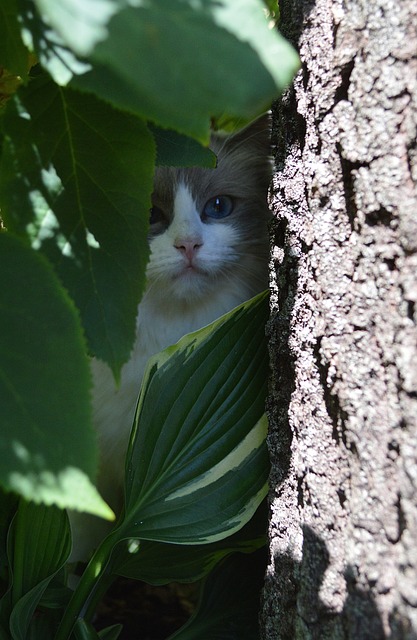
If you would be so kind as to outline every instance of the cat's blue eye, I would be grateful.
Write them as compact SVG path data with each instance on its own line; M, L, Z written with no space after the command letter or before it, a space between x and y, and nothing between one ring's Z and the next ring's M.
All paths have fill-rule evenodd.
M211 218L218 219L224 218L228 216L232 213L234 207L234 203L232 198L228 196L216 196L207 201L203 209L203 215Z
M164 213L159 207L155 206L153 206L150 210L150 225L153 225L158 223L164 221L165 218Z

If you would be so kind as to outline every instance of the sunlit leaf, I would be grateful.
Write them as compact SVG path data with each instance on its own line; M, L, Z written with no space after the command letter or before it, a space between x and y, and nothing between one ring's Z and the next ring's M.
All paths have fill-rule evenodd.
M128 359L134 341L137 306L145 283L145 268L149 252L146 237L153 180L153 164L155 153L153 139L145 124L138 119L115 109L91 96L58 87L43 76L30 83L8 106L5 118L5 139L0 182L0 200L7 227L30 240L32 246L47 255L79 308L90 349L95 355L108 362L117 376L123 363Z
M44 23L52 26L57 36L75 55L91 64L91 69L78 71L72 62L67 65L74 73L72 81L75 86L94 93L164 127L180 131L204 142L208 141L210 117L226 113L247 121L268 108L272 100L288 85L299 64L296 53L277 31L270 29L262 0L210 0L201 4L191 1L151 0L141 4L133 0L81 0L34 0ZM53 59L43 61L53 74ZM58 82L63 80L63 75L54 75ZM39 56L43 48L39 45Z
M94 478L96 463L96 449L90 414L89 399L90 377L84 342L78 316L74 307L49 265L29 247L7 233L0 233L0 247L2 284L0 300L0 395L1 417L0 442L0 482L6 490L11 490L29 500L89 511L98 515L111 516L111 512L99 496L90 479Z

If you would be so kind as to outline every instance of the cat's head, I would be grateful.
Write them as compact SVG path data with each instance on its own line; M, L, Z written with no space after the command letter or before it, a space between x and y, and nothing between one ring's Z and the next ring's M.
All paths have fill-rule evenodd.
M242 301L267 287L267 268L269 244L267 224L269 216L267 193L271 175L269 119L262 117L237 134L227 137L213 135L210 146L217 156L217 165L215 169L157 167L155 176L150 234L151 255L147 270L148 294L191 304L223 288L230 290L239 289Z

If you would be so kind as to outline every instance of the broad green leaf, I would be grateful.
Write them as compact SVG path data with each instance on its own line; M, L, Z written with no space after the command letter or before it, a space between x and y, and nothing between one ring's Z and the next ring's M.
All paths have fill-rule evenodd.
M197 165L212 168L216 166L216 155L208 148L203 146L195 140L172 130L165 130L150 124L149 127L154 137L157 151L156 165L179 166L193 166Z
M139 3L133 0L54 0L34 0L42 19L53 27L58 36L75 54L91 63L90 71L73 77L74 86L91 91L106 99L164 127L177 130L204 142L208 141L210 117L226 113L249 120L269 107L270 103L291 80L299 64L295 50L275 31L270 31L262 0L208 0L198 3L191 0L151 0Z
M0 451L0 483L7 491L11 490L29 500L87 511L106 517L111 517L111 512L89 480L94 477L96 466L96 453L95 438L91 424L89 400L90 374L78 315L71 301L47 262L24 243L8 233L0 233L0 248L2 285L0 299L0 404L1 408Z
M136 424L129 449L126 485L126 515L118 534L126 538L132 537L181 544L200 544L219 540L237 531L249 520L265 495L269 465L265 441L267 425L263 412L266 391L267 357L264 328L268 312L266 295L260 295L235 309L207 327L184 338L149 361L138 406Z
M0 7L0 79L1 93L4 93L3 82L3 72L5 67L10 72L22 77L26 77L28 70L28 53L22 41L20 33L20 28L18 20L17 0L2 0Z
M117 110L91 96L60 88L42 75L24 88L8 106L5 116L5 142L1 168L0 201L7 227L30 240L33 247L43 252L53 264L80 311L90 350L109 364L117 377L123 363L128 359L134 341L137 306L144 288L148 247L146 237L153 180L154 142L144 122Z
M119 544L113 554L111 562L111 571L115 574L140 580L155 585L161 585L173 582L194 582L205 576L224 558L235 552L250 553L265 545L267 520L266 505L264 500L256 513L242 529L233 535L220 541L209 544L199 545L186 545L170 544L151 541L127 541L125 545Z
M182 629L170 636L169 640L256 640L260 638L258 617L261 592L266 566L266 554L264 549L248 556L237 554L220 565L206 579L197 611Z
M49 507L21 501L20 505L13 523L13 536L11 565L13 577L13 582L11 591L13 608L10 619L10 629L14 640L26 640L32 616L45 590L55 574L59 571L67 559L71 549L71 537L67 513L55 507Z

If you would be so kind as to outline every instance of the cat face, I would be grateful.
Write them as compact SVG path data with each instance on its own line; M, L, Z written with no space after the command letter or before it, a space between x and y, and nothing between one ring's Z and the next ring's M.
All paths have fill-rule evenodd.
M269 131L265 121L258 123L230 138L213 137L210 145L217 156L216 169L158 167L156 171L151 218L150 241L151 255L147 271L148 295L165 296L190 305L223 287L246 287L249 296L267 287L268 221L267 193L271 169L269 159Z

